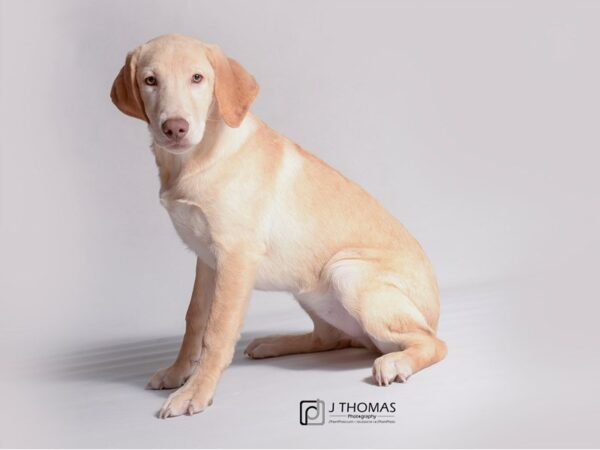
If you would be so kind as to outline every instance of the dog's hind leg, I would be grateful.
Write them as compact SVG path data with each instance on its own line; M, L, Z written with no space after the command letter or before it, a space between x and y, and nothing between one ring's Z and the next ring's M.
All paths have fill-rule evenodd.
M346 311L354 318L370 341L383 355L374 361L373 376L378 385L387 385L394 381L404 382L412 375L444 358L447 351L445 343L436 337L435 333L438 319L438 308L437 289L431 280L413 272L414 262L410 261L404 263L393 255L385 252L360 249L341 253L326 267L325 275L336 295Z
M362 347L361 343L350 338L341 331L323 320L311 311L303 307L311 318L314 324L314 330L308 333L292 335L279 335L269 336L255 339L246 347L245 354L254 359L259 359L294 354L318 352L340 349L348 347Z
M388 385L393 382L406 382L409 377L419 371L439 361L445 357L447 351L445 343L436 337L433 329L429 327L421 313L401 290L394 286L384 285L377 288L364 290L361 294L363 298L360 311L360 321L371 340L383 355L374 361L373 370L373 376L376 383L380 385Z

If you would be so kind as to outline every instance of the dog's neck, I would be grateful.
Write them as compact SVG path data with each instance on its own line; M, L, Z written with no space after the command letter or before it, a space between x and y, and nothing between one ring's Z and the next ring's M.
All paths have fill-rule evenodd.
M252 114L248 113L238 128L231 128L220 117L214 118L209 118L206 122L203 138L195 147L182 154L173 154L154 142L152 146L159 172L161 184L161 193L172 188L181 179L200 174L238 151L257 128L259 121Z

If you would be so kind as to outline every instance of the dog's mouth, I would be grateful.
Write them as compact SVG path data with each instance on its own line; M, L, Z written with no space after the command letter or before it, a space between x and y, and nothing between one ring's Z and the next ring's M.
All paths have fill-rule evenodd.
M186 141L180 141L178 142L170 142L165 145L165 148L169 150L185 150L191 147L190 143Z
M187 139L181 139L183 140L168 141L160 140L155 140L156 144L157 144L162 148L168 151L168 152L175 153L179 154L184 153L193 147L193 144Z

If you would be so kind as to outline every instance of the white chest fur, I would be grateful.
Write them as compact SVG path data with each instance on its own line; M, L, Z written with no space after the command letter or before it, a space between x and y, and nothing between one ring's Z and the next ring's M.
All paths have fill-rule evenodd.
M209 230L209 225L199 205L185 199L172 199L167 193L163 193L160 198L161 203L167 210L178 234L185 244L204 262L214 269L216 265L216 260L211 248L212 242Z

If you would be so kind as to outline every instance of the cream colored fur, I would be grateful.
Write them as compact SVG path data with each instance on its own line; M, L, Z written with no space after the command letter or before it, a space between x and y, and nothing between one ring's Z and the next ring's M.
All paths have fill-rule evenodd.
M166 35L149 42L130 53L113 86L112 99L122 112L147 121L154 139L153 148L161 180L160 198L184 243L198 256L195 283L186 319L187 327L179 355L170 367L158 371L149 382L150 389L180 388L170 395L159 414L163 418L202 411L211 403L221 373L231 362L252 289L290 291L314 322L314 331L301 335L273 336L254 340L245 351L252 359L361 346L380 353L373 366L374 381L381 385L406 381L411 375L445 357L447 347L436 335L439 311L438 290L432 267L417 241L383 207L360 187L282 135L276 133L247 110L259 90L254 80L238 63L224 56L220 49L181 35ZM185 140L174 145L161 133L161 122L175 116L184 118L191 124ZM195 72L204 76L200 84L189 82ZM143 81L149 76L156 77L157 86L149 86Z

